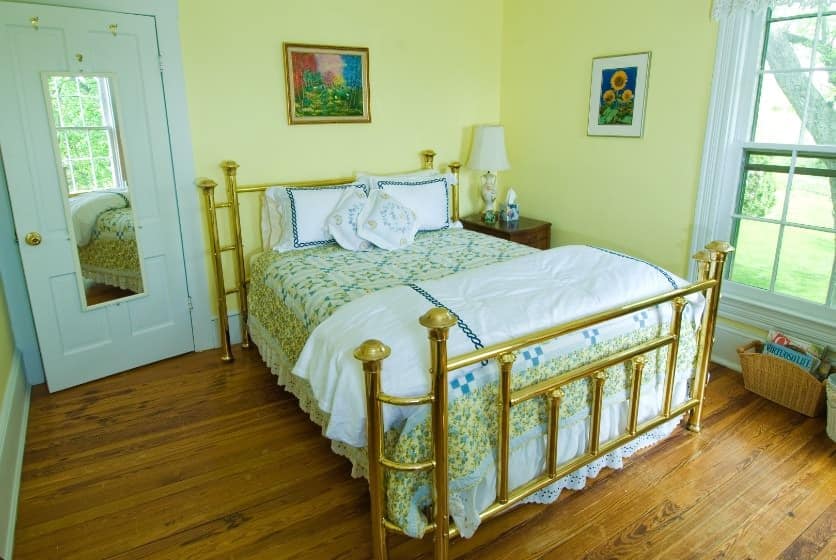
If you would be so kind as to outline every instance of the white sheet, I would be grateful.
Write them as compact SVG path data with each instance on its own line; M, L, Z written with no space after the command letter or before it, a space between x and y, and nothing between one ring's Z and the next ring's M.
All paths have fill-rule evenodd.
M583 246L565 246L419 284L421 290L456 313L485 346L668 291L687 284L684 280L644 261L607 250ZM385 392L401 396L425 394L429 389L429 355L426 331L416 319L435 304L409 286L400 286L371 294L343 306L316 328L309 338L293 370L294 375L308 380L319 407L331 416L325 436L360 448L366 444L365 389L361 365L351 354L366 339L375 338L383 341L392 348L392 354L383 364L382 386ZM639 317L629 316L599 326L597 334L585 331L550 342L550 351L570 351L589 345L591 336L610 337L633 330ZM474 350L474 342L458 326L451 329L448 350L451 357ZM692 295L682 321L699 322L704 304L702 296ZM413 411L407 407L388 407L384 408L384 422L387 430ZM664 305L642 318L650 326L670 315L670 305ZM523 359L519 358L515 368L526 367Z
M101 191L90 192L68 198L71 219L74 230L77 245L81 247L85 246L90 242L92 233L99 215L108 210L128 207L127 189L110 189Z

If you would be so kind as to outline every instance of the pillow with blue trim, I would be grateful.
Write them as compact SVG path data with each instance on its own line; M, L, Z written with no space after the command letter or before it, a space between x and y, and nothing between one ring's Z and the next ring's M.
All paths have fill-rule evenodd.
M395 250L410 245L413 241L418 229L416 213L406 206L399 202L396 198L381 190L372 190L369 195L368 199L358 218L357 235L379 247L388 250Z
M357 235L358 218L367 202L367 197L364 191L357 189L346 189L336 207L328 218L328 230L339 245L344 248L351 251L364 251L372 249L373 244Z
M398 200L402 204L415 211L417 218L419 231L431 231L453 227L460 227L459 222L451 222L450 217L452 176L449 174L437 175L400 178L382 178L371 184L371 191L380 190L389 194Z
M269 188L265 193L265 205L269 211L265 213L272 216L269 226L270 233L267 242L273 250L281 252L309 248L334 243L334 238L328 228L328 218L337 206L346 190L356 190L365 194L368 188L365 183L357 183L316 187L300 187L286 186ZM263 225L263 232L269 228Z

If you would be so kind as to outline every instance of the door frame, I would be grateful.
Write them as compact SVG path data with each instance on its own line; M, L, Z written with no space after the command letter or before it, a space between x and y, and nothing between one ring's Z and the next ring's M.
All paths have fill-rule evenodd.
M186 97L186 88L178 26L179 11L177 2L170 0L0 0L4 2L46 5L150 16L154 17L161 60L161 67L175 188L180 225L188 293L192 303L192 332L196 351L217 347L219 343L215 320L209 305L210 299L201 203L195 180L194 160ZM25 355L35 352L39 355L37 340L25 327L33 322L29 303L27 298L17 309L12 319L16 347ZM0 263L7 274L3 274L4 290L8 298L26 292L19 253L9 255L4 251ZM26 370L27 380L32 384L44 383L42 364L33 364L35 371ZM19 330L14 325L20 321L24 322ZM6 209L0 207L0 215Z

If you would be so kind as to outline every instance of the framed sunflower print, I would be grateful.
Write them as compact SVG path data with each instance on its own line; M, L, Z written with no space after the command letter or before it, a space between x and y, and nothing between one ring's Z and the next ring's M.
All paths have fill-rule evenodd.
M343 47L284 43L284 59L287 88L288 124L341 123L370 123L369 58L369 49L361 47Z
M597 58L593 59L588 127L588 135L599 136L615 136L642 137L644 116L646 106L650 53L641 53Z

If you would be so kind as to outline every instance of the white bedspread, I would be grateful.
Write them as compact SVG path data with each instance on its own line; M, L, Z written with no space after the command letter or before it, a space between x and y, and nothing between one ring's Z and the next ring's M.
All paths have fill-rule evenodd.
M99 215L106 211L115 209L124 208L130 204L127 195L127 189L109 189L101 191L90 192L69 198L69 209L77 244L80 248L90 243L92 233Z
M507 262L462 272L437 280L422 282L414 287L401 286L374 293L344 305L315 329L309 338L293 370L294 375L308 380L320 408L331 415L325 436L360 448L366 444L365 389L361 364L353 358L353 350L368 338L380 339L392 348L392 354L383 364L382 384L384 392L402 396L425 394L429 389L429 349L426 330L418 324L417 318L440 302L460 318L459 325L451 329L448 350L451 357L471 351L480 344L486 346L687 285L687 281L646 262L607 250L584 246L566 246L518 258ZM670 305L662 305L654 312L633 315L563 337L543 346L547 352L570 351L594 343L596 337L608 338L631 331L642 320L649 326L670 316ZM691 295L682 321L699 322L704 304L702 295ZM383 408L386 430L412 412L408 407L388 407ZM514 367L526 367L521 357ZM468 336L461 326L468 327L473 336Z

